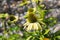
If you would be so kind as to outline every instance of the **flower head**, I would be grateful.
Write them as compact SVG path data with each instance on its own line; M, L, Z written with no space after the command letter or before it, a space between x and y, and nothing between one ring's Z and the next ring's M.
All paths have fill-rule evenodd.
M25 17L26 19L26 23L24 25L24 29L28 30L26 31L37 30L41 30L43 28L41 26L43 25L40 25L40 23L44 25L45 25L45 23L41 21L41 19L36 16L38 15L35 15L35 12L33 8L30 8L27 13Z

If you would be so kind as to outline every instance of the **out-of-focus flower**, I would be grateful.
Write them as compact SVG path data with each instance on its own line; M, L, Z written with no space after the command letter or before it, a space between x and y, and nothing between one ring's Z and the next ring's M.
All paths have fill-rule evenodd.
M16 22L18 20L18 16L14 16L12 14L9 18L10 20L8 21L12 22Z
M10 15L9 18L8 23L7 21L8 25L12 25L10 24L14 25L12 24L18 21L18 16Z
M45 38L42 40L51 40L49 38Z

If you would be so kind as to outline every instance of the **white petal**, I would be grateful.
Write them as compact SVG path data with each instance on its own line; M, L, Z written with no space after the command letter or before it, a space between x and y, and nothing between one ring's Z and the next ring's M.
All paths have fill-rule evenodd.
M32 29L30 27L33 25L30 23L27 28L27 31L30 31Z
M34 23L34 30L38 30L38 26L37 23Z

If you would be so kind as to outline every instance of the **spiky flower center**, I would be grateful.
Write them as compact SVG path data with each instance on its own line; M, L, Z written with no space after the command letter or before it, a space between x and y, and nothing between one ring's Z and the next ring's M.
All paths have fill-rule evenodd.
M37 22L37 18L35 14L34 9L31 8L29 9L27 15L28 13L28 17L27 18L30 23L32 23Z
M31 24L32 23L33 23L37 21L37 20L36 16L32 13L29 13L28 18L27 18Z

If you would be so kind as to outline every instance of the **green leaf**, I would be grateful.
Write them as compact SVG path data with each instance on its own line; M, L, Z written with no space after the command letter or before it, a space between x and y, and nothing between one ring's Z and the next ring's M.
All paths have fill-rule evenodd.
M60 39L60 36L56 36L57 39Z
M39 39L42 40L43 40L44 36L42 35L41 34Z
M26 40L31 40L29 39L33 36L29 36Z
M46 29L44 35L48 34L50 30L51 29Z

